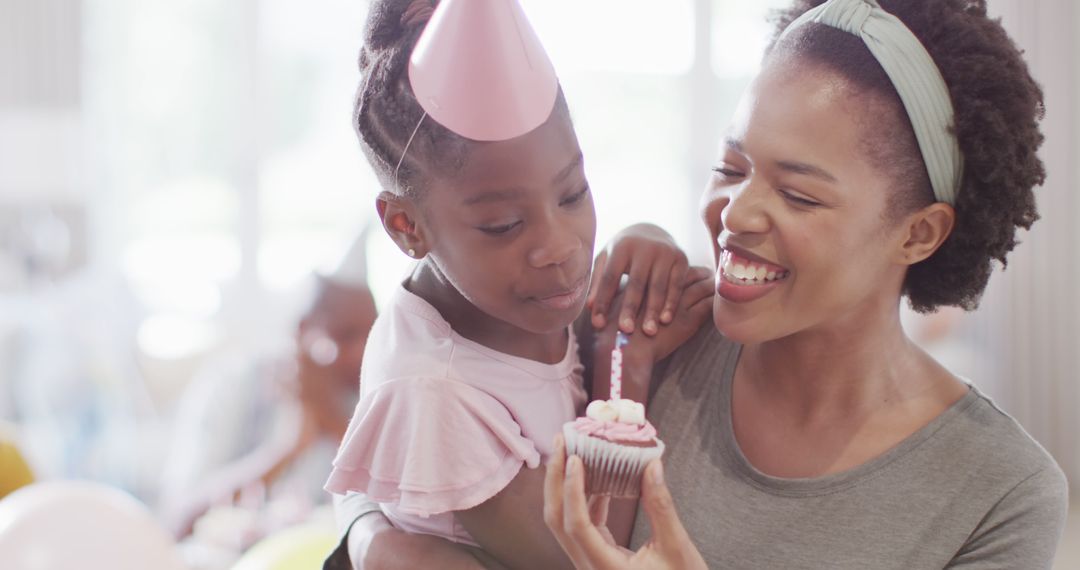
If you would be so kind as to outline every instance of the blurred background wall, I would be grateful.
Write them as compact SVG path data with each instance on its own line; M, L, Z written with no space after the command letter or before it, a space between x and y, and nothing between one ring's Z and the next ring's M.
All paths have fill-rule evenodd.
M376 187L349 126L365 3L358 0L183 0L0 0L0 418L17 424L34 468L44 477L88 477L119 485L153 504L178 396L201 365L224 355L249 355L286 344L315 269L333 264L372 217ZM763 15L780 0L522 0L559 70L583 147L599 213L598 243L629 223L648 220L667 228L699 263L707 263L708 241L697 216L697 203L723 127L756 66L769 29ZM1071 0L994 0L991 5L1024 48L1046 95L1046 186L1037 192L1043 218L1010 259L1008 270L996 274L979 312L906 321L933 352L985 389L1055 455L1073 481L1080 481L1080 384L1079 230L1080 134L1079 10ZM379 301L409 267L379 230L367 237L370 282Z

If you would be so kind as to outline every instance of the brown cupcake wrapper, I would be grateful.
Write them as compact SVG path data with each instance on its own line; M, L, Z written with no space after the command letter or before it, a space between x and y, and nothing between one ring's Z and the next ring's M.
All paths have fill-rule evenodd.
M577 455L582 459L585 469L585 490L586 494L609 495L614 498L634 498L639 496L643 471L649 462L662 456L665 446L661 440L655 439L656 447L639 447L627 446L577 432L574 428L574 422L568 422L562 427L568 455Z

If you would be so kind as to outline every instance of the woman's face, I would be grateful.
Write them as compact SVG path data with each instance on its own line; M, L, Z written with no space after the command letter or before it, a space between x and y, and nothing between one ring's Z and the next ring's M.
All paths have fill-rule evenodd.
M769 62L745 94L720 149L720 156L702 200L702 213L713 240L714 259L717 263L714 321L718 329L733 340L746 343L761 342L809 331L841 333L857 331L882 308L896 307L906 266L896 261L901 225L886 221L888 182L870 163L864 150L866 129L875 128L881 104L855 92L843 78L820 66L791 60Z
M580 148L568 118L557 111L544 125L527 134L512 140L475 146L460 172L451 180L436 181L428 190L422 205L425 230L432 245L431 258L454 287L477 309L496 319L530 333L552 333L567 327L582 311L590 273L596 222L591 194L584 171Z

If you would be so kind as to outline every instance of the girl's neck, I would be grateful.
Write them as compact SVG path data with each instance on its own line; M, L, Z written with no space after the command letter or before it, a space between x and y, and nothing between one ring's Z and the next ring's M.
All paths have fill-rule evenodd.
M529 332L485 313L470 302L459 292L433 262L422 260L404 285L407 290L423 299L433 306L456 333L472 341L502 353L550 364L562 361L568 347L567 330L546 334Z
M878 309L868 318L853 319L759 344L746 346L740 359L738 376L746 380L745 386L756 391L761 398L783 408L806 423L856 416L927 392L940 385L944 371L907 338L900 324L898 306Z

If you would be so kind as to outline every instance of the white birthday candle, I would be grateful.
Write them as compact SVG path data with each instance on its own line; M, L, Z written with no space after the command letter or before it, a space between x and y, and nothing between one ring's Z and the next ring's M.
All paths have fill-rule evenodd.
M611 400L619 400L621 397L622 381L622 347L626 345L629 341L628 336L620 330L617 334L615 344L612 351L611 364L610 397Z

